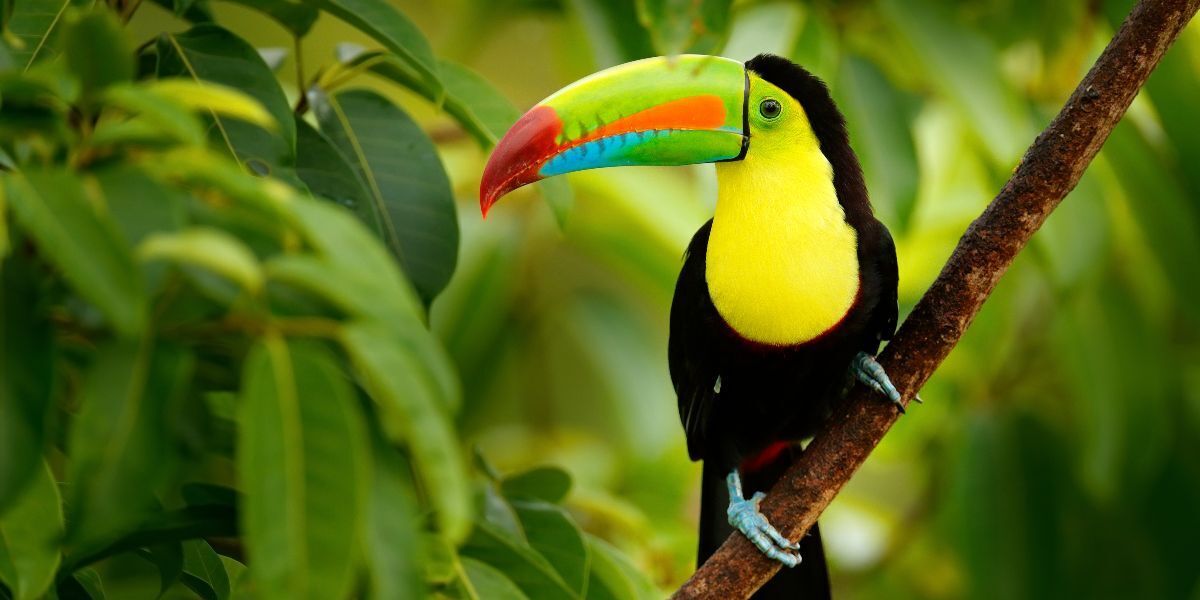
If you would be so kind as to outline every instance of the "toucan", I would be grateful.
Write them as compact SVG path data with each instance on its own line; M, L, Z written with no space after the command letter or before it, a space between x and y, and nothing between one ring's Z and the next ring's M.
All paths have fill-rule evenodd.
M897 265L894 243L887 228L873 214L860 164L849 142L845 121L822 80L787 59L764 53L744 63L721 57L696 55L648 58L603 70L554 93L523 115L497 143L481 177L480 203L484 215L503 194L537 180L574 171L611 166L716 163L718 193L714 216L698 230L685 252L670 311L668 363L691 459L704 462L698 557L701 564L736 528L769 557L788 566L757 593L756 598L820 598L830 596L828 575L817 528L799 542L786 539L758 510L764 495L856 379L880 393L903 412L900 395L874 357L882 342L891 338L897 325Z

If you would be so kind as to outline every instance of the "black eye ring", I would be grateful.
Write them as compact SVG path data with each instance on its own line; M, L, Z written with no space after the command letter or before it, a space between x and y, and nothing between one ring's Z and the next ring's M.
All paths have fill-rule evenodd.
M776 100L768 98L763 100L760 104L759 110L761 115L765 118L770 119L775 119L782 113L782 105Z

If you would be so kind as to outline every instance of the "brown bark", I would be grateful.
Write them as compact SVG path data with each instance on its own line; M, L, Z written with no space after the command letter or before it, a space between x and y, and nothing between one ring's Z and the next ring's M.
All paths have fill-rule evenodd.
M966 231L946 265L879 358L907 403L954 347L1012 261L1082 175L1155 66L1200 6L1200 0L1141 0L1056 117L1036 139L1000 193ZM900 416L894 408L858 385L770 493L761 508L766 516L784 535L796 540L806 532ZM675 594L673 598L746 598L778 572L780 564L767 558L740 534L735 534Z

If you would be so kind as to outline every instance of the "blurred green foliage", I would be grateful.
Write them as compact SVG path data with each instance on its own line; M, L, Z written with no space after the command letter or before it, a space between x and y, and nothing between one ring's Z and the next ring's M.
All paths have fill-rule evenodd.
M644 56L690 49L746 59L762 51L787 55L827 80L847 117L876 207L898 242L902 309L915 303L957 241L1092 62L1132 3L1124 1L935 0L826 2L623 0L458 0L434 3L369 0L111 0L107 5L57 0L6 1L0 87L0 598L261 597L652 598L674 588L693 568L699 468L688 461L666 369L666 317L683 247L713 208L712 168L608 169L518 192L482 223L475 194L487 149L527 105L596 69ZM1193 109L1200 92L1200 29L1193 24L1180 38L1086 176L1014 265L963 340L922 393L927 402L902 420L822 519L838 597L1005 598L1113 597L1200 598L1200 573L1191 550L1200 521L1200 269L1200 137Z

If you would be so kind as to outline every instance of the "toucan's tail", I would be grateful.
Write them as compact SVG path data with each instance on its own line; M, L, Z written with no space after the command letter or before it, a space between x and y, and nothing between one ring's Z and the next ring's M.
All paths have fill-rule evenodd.
M831 596L828 571L818 528L815 524L800 543L801 563L794 568L783 568L751 598L755 600L828 600ZM729 500L725 480L727 473L719 472L706 461L703 470L698 561L698 566L715 552L733 531L727 520L726 511ZM753 469L742 469L743 490L746 497L758 491L767 492L783 473L799 451L798 447L790 447L761 464L755 464Z

